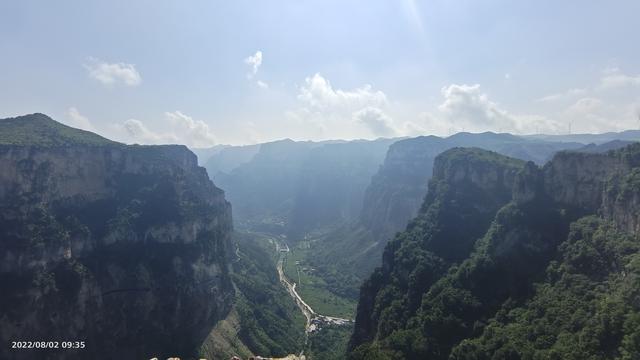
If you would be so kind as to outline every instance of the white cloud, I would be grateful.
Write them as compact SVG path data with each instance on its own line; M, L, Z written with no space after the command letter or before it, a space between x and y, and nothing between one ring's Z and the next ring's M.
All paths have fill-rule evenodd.
M489 99L488 95L482 92L479 84L472 85L462 84L452 84L441 89L444 100L437 108L436 113L424 113L420 122L412 126L430 130L439 134L449 134L461 131L476 132L492 131L503 132L510 132L524 134L540 132L556 133L563 127L559 122L542 116L526 114L512 114Z
M620 69L615 67L605 69L601 78L601 87L606 88L615 88L631 86L640 86L640 75L633 76L622 73Z
M586 94L588 90L584 88L573 88L563 92L555 93L540 98L535 101L537 102L552 102L572 98Z
M577 101L567 109L570 111L584 114L593 112L598 110L602 108L604 104L600 99L594 98L582 98Z
M619 119L619 114L617 110L608 105L600 99L591 97L586 97L578 100L567 108L561 115L563 119L567 122L567 127L571 126L571 132L576 133L593 132L597 133L605 131L622 130L618 127Z
M121 63L107 63L94 58L89 58L88 63L84 65L88 72L90 77L106 85L110 85L118 83L122 83L127 86L136 86L140 84L142 80L140 74L136 69L134 64Z
M259 86L258 87L265 89L268 89L269 88L268 84L262 81L259 80L255 83Z
M487 95L481 92L479 84L471 85L461 84L463 85L453 84L442 88L441 92L444 97L444 102L438 106L439 112L447 118L470 130L474 128L478 129L502 127L513 128L515 124L513 118L508 115L506 111L499 108L497 104L489 100Z
M172 122L174 130L179 137L183 140L183 143L193 147L209 147L215 145L215 137L208 124L201 120L195 120L191 117L179 111L167 112L165 114L170 121Z
M388 105L387 96L381 91L373 90L372 86L367 84L350 90L335 89L327 79L317 73L314 75L306 78L298 93L297 98L300 104L299 109L287 111L286 116L309 137L317 139L336 138L336 137L349 139L362 137L363 130L376 137L381 136L393 136L396 132L392 118L384 112Z
M250 79L251 78L256 75L262 63L262 60L263 56L262 51L258 50L255 54L248 57L244 59L244 63L250 66L251 66L251 72L247 75Z
M391 118L385 114L382 110L374 107L367 107L355 112L353 115L354 120L365 124L375 136L386 137L392 137L396 136L398 132L394 127Z
M82 115L76 107L70 107L67 111L68 120L67 125L84 130L95 132L96 131L94 127L90 121L87 117Z
M386 105L387 101L386 96L382 91L373 91L371 85L366 84L363 86L350 91L347 91L333 88L329 81L322 77L317 72L314 76L306 78L304 86L301 87L298 99L314 110L351 110L360 109L367 106L380 107Z
M196 148L213 146L215 143L215 137L208 124L200 120L195 120L191 117L179 111L173 112L165 112L165 122L158 125L159 130L154 130L150 129L142 121L135 119L130 119L124 122L122 126L126 133L130 141L148 144L182 144Z
M142 121L135 119L128 119L122 124L128 136L135 142L139 142L145 144L156 144L179 143L178 138L169 133L158 133L147 128Z

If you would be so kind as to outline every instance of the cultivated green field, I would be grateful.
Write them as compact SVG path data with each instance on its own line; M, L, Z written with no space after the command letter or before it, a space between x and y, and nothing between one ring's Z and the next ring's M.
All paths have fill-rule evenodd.
M308 243L302 241L294 248L292 247L286 258L284 265L284 270L286 275L289 279L297 284L296 289L302 298L318 313L324 315L346 318L353 318L355 313L356 305L355 301L338 296L328 290L326 282L320 277L316 275L314 270L309 264L307 260L309 256L312 256L308 248Z

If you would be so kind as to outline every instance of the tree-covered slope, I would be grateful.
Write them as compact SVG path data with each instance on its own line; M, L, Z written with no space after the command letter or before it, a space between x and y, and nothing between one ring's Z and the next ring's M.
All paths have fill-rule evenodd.
M0 145L18 145L41 146L100 145L116 145L117 143L91 132L73 128L54 121L46 115L39 113L10 118L0 119Z
M619 230L610 222L594 216L590 216L571 223L569 237L559 246L557 259L549 264L542 280L535 284L532 296L523 303L508 302L502 305L485 327L480 336L463 341L452 350L452 359L636 359L640 354L640 312L637 301L640 297L640 241L632 235Z
M634 358L639 357L636 324L639 310L637 273L639 201L640 187L636 180L640 161L640 144L604 154L561 153L542 169L528 162L517 174L500 206L485 206L492 203L475 191L476 199L446 197L447 192L464 193L470 185L454 181L461 176L445 177L435 172L424 204L417 218L386 247L382 265L362 286L350 355L351 359L461 359ZM435 163L452 163L450 173L461 174L460 165L476 162L490 154L472 150L459 150L457 154L444 152ZM452 214L442 210L448 207L456 210ZM470 214L462 220L459 214Z
M256 355L264 357L284 357L290 354L298 354L305 346L305 317L280 282L276 269L276 263L280 255L276 250L276 244L272 237L255 233L235 232L234 237L237 247L236 256L232 263L232 277L237 290L234 308L227 319L211 333L205 342L201 352L203 357L214 359L229 359L236 355L245 358Z

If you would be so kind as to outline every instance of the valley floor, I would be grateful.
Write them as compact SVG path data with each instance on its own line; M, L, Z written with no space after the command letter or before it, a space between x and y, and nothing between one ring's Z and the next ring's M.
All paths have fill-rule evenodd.
M308 359L318 360L343 358L346 350L347 343L353 327L353 316L355 309L355 303L351 300L337 296L324 287L322 278L313 274L313 269L305 265L306 256L310 256L308 246L304 242L290 249L284 236L260 233L260 237L269 241L275 249L278 258L276 267L280 282L294 301L306 319L304 348L298 355L292 354L282 359Z

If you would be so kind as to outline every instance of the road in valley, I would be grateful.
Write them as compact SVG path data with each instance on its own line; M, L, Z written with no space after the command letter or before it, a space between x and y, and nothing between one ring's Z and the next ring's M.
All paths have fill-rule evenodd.
M301 311L306 318L305 335L305 343L304 347L306 348L308 342L309 334L321 330L322 326L331 324L344 325L354 322L352 320L322 315L313 310L302 298L296 290L296 283L289 280L284 272L284 263L290 250L284 239L279 238L275 236L271 235L269 237L274 244L278 254L277 269L280 281ZM304 349L298 355L290 354L284 358L268 358L274 360L305 360ZM239 254L236 251L236 254L239 258Z
M334 324L339 325L344 325L349 324L353 320L317 314L303 299L296 290L296 283L288 280L284 272L283 265L287 255L290 249L284 241L275 240L276 242L276 249L279 253L279 259L277 265L277 269L280 281L285 287L290 295L294 300L306 318L306 326L305 331L307 334L316 330L320 330L322 325Z

